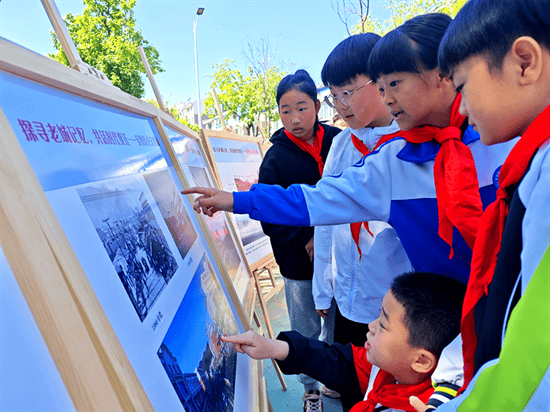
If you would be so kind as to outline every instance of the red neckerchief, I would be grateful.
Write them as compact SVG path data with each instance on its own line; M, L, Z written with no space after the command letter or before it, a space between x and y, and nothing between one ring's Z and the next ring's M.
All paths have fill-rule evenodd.
M350 223L350 229L352 237L355 243L359 253L359 260L361 260L362 252L359 243L360 234L361 226L363 225L369 234L374 237L373 233L369 229L368 222L363 222ZM358 138L352 133L351 136L352 141L356 149L364 156L365 156L371 152L365 144ZM396 136L392 134L390 135L386 135L380 138L373 149L374 151L381 145Z
M473 252L470 276L463 306L461 330L463 342L463 349L465 381L462 390L466 387L473 377L474 373L474 359L477 342L477 337L475 331L474 308L483 295L488 295L488 287L492 280L501 244L505 221L509 210L509 202L512 195L507 189L519 182L525 174L531 160L540 146L550 138L550 105L545 110L537 116L510 152L505 161L499 174L499 187L496 200L487 207L481 219L478 235Z
M480 219L483 212L474 160L470 150L461 140L461 132L460 128L467 118L458 112L462 95L459 93L452 104L450 126L443 128L428 126L414 128L408 131L394 133L392 137L400 136L411 143L422 143L434 140L438 142L441 146L435 159L434 168L434 177L438 209L439 223L439 236L451 247L449 259L452 259L454 253L452 244L453 236L453 225L457 228L470 248L473 249Z
M376 375L374 384L372 389L369 393L366 400L357 403L349 412L374 412L377 403L389 408L414 412L416 411L411 405L409 400L410 396L416 396L425 403L427 403L434 390L430 378L418 384L398 384L393 376L384 370L380 369ZM354 356L354 360L366 357L366 352L365 348L352 345ZM358 376L365 373L364 367L357 370ZM368 378L361 386L362 391L366 392L365 384L368 384ZM359 365L366 362L355 362ZM368 373L370 377L370 371Z
M314 138L314 143L315 144L311 145L295 136L287 130L285 129L285 133L290 140L296 144L299 148L308 153L314 158L318 165L320 174L322 177L324 167L324 163L321 156L322 143L324 135L324 131L323 127L319 123L317 131Z

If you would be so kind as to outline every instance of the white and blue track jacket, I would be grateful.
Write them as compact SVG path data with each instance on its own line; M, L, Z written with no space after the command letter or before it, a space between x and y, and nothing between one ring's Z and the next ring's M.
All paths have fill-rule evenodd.
M469 275L472 252L456 228L453 235L454 258L449 260L450 248L438 235L438 217L433 170L435 157L441 145L433 141L419 144L409 143L402 138L396 137L365 157L339 175L325 176L314 186L292 185L285 190L278 186L256 184L247 192L234 192L234 213L249 214L251 218L271 223L298 226L310 226L329 225L377 220L389 223L396 231L415 270L444 274L466 283ZM478 133L469 126L463 136L463 142L469 146L475 160L482 202L485 207L494 200L500 167L517 139L494 146L485 146L480 142Z
M372 235L361 225L359 243L362 253L361 260L355 243L351 235L350 224L315 227L314 242L314 260L313 293L316 309L328 309L334 297L342 316L355 322L366 324L378 317L384 296L389 289L395 276L411 271L412 267L395 230L387 222L369 222L369 229ZM386 127L364 128L356 130L346 129L335 137L325 163L323 175L335 175L352 166L364 156L356 149L351 138L352 133L366 145L369 150L373 149L382 136L399 131L399 127L394 123Z

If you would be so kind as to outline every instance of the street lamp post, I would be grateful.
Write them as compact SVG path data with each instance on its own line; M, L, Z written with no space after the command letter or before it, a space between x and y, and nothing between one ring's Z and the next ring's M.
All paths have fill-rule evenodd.
M198 120L199 128L203 128L201 112L200 98L199 77L198 65L197 44L197 26L199 17L203 14L205 8L199 7L197 11L197 17L194 23L194 36L195 58L196 80L197 109L198 115Z

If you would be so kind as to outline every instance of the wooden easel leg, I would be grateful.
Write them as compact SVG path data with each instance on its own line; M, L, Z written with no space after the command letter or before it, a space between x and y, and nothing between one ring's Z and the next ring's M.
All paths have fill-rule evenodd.
M271 359L276 373L279 379L282 386L283 391L285 391L287 390L287 386L280 368L275 360L276 359Z
M270 267L266 267L267 270L273 287L274 289L276 286L276 284L272 270L272 268Z
M260 330L262 330L262 326L258 316L255 310L253 313L253 318L256 325L259 329Z
M263 314L269 338L274 339L274 335L267 310L258 279L257 271L254 271L253 274L255 284L261 309ZM272 359L272 362L283 389L283 391L287 391L287 386L282 373L278 365L274 359ZM256 317L256 321L258 321L257 316Z
M253 273L255 285L257 292L260 305L264 318L266 325L266 330L267 328L269 338L274 339L274 336L268 313L262 292L259 282L258 278L258 274L255 270Z

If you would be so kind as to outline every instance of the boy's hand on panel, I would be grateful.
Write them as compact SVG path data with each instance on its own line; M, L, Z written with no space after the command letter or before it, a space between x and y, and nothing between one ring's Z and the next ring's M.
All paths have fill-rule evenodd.
M223 342L233 343L235 350L240 353L246 354L252 358L257 360L273 358L279 360L284 360L288 356L289 350L289 346L287 342L274 339L270 339L256 333L256 332L250 330L245 333L233 336L224 336L221 338Z

